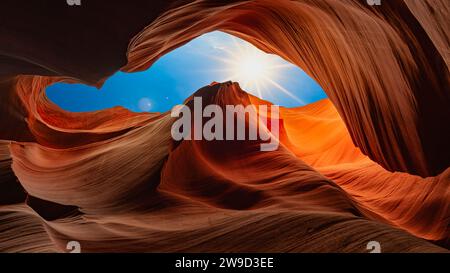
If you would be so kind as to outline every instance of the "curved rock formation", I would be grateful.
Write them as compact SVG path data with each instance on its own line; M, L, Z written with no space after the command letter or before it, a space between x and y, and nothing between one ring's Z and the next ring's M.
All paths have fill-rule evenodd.
M443 251L450 246L450 141L450 121L448 4L445 0L403 1L384 1L381 6L368 6L365 1L301 0L295 1L161 1L160 5L146 1L139 5L111 3L105 5L86 1L86 6L73 8L44 1L41 7L34 3L3 3L0 16L5 22L0 30L0 115L0 190L0 234L0 251L64 251L67 241L78 240L85 251L364 251L367 241L380 240L384 251ZM213 30L222 30L247 40L265 51L277 54L301 67L323 87L331 99L296 109L281 109L281 147L274 152L257 152L258 142L228 142L184 141L174 144L170 136L170 128L174 120L166 113L132 113L120 107L89 113L68 113L49 102L44 93L45 87L56 81L77 81L99 85L116 70L134 71L146 69L162 55L201 34ZM216 84L197 92L211 103L228 104L268 104L247 94L235 84ZM41 10L28 15L26 10ZM23 10L19 5L32 5Z

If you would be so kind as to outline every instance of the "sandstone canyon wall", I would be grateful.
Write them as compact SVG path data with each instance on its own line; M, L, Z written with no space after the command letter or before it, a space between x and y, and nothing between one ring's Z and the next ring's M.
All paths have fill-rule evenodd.
M62 0L60 4L5 1L0 12L0 190L0 251L64 251L67 241L79 240L85 251L335 251L364 251L365 242L375 239L382 242L384 251L446 251L450 245L450 128L449 56L450 10L447 0L407 0L383 1L381 6L368 6L366 1L346 0L246 1L137 1L133 3L108 3L86 2L85 8L69 8ZM324 88L330 98L308 106L281 110L281 145L278 151L257 154L254 142L234 142L219 145L215 142L195 141L173 142L170 135L172 119L168 113L132 113L120 107L89 113L69 113L52 104L45 96L45 87L56 81L81 82L100 86L115 70L137 71L146 69L162 55L200 35L213 30L221 30L247 40L263 50L280 56L302 68ZM269 104L245 93L235 82L208 86L197 92L212 104Z

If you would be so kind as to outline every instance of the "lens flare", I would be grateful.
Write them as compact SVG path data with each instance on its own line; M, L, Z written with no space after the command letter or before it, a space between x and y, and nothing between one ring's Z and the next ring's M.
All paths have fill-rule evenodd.
M267 54L249 43L243 41L239 41L235 38L233 38L234 43L231 49L218 48L225 51L227 56L224 58L212 56L211 57L218 60L223 63L224 68L219 70L224 74L224 78L220 81L234 81L239 83L244 90L263 99L272 94L271 90L278 90L303 105L305 104L302 100L293 94L282 85L281 78L284 69L293 67L293 64L286 64L283 60L276 56L271 54Z

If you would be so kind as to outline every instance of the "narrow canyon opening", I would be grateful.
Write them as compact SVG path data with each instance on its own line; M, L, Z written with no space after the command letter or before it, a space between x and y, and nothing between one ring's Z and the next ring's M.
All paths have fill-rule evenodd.
M295 107L307 105L327 97L322 88L310 77L303 70L275 55L263 52L244 40L220 31L214 31L200 36L164 55L144 71L134 72L117 72L106 80L99 89L95 87L79 83L69 83L59 82L46 87L46 94L49 99L66 111L77 112L96 111L117 106L121 106L135 112L165 112L171 110L173 106L180 104L198 89L213 82L222 82L231 81L238 82L243 90L259 98L284 107Z

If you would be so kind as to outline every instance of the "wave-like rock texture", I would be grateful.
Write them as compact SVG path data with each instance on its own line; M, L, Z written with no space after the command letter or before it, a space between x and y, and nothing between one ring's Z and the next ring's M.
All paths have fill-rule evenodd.
M0 242L0 247L7 251L50 251L52 246L63 251L68 241L76 240L81 243L83 251L244 251L333 251L364 252L367 242L374 240L379 241L384 251L445 251L439 246L448 247L449 223L449 194L450 168L437 177L424 178L404 173L394 173L387 171L364 155L354 146L342 120L328 99L303 107L291 109L280 108L280 147L274 152L260 152L260 141L172 141L170 132L174 119L167 114L131 114L121 109L110 109L111 115L117 114L115 126L100 114L82 126L91 130L80 129L76 123L60 124L60 119L69 120L85 114L54 113L48 107L45 111L37 110L41 120L30 122L39 142L49 143L55 140L44 137L59 135L58 145L54 147L33 142L11 142L5 153L5 160L12 158L12 169L27 193L25 204L2 205L3 216L8 225L26 226L31 240L6 233ZM270 104L242 91L237 84L224 83L202 88L193 95L203 97L204 105ZM21 78L19 85L43 87L49 81L44 78ZM80 143L80 139L91 139L88 134L96 132L97 138L91 142ZM113 136L109 135L113 129L123 133ZM247 120L247 128L255 125L253 120ZM131 122L124 125L123 116ZM189 106L192 97L185 102ZM78 138L68 137L74 133Z
M66 251L67 241L79 240L83 252L116 251L252 251L366 252L366 243L372 240L380 242L383 252L443 252L450 248L450 147L449 36L449 9L446 0L427 0L383 1L382 6L368 6L365 1L301 0L295 1L168 1L144 1L139 4L83 2L83 9L47 1L36 3L6 1L2 3L0 37L0 251ZM276 151L260 152L260 141L173 141L170 132L174 119L167 113L132 113L120 107L89 113L67 113L45 98L45 87L56 81L83 82L99 85L116 70L135 71L146 69L161 56L201 34L213 30L222 30L247 40L265 51L277 54L302 68L322 86L330 98L304 107L290 109L280 108L280 147ZM201 88L196 94L210 104L270 104L242 91L237 84L224 83Z

